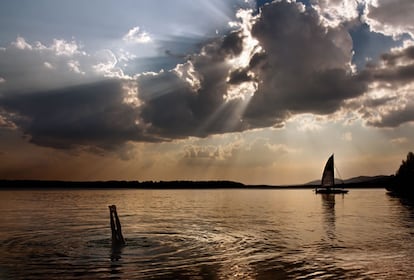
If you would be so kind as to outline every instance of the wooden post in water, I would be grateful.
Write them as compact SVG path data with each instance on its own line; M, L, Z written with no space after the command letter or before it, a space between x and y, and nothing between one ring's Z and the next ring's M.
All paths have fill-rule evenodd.
M110 221L112 236L112 245L115 246L120 246L125 245L125 241L123 237L121 227L121 223L120 223L115 205L110 205L109 207L108 205L110 212Z

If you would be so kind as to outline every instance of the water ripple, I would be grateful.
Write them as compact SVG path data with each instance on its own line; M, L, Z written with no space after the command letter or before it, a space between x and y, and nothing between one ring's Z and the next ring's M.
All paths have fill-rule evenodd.
M0 279L206 279L404 279L413 274L414 246L411 241L414 231L413 208L376 191L356 191L351 193L344 200L326 201L308 191L274 191L268 190L252 191L230 190L198 191L132 191L108 191L26 192L3 192L0 204L2 230L0 234ZM127 245L115 249L111 244L107 205L117 203Z

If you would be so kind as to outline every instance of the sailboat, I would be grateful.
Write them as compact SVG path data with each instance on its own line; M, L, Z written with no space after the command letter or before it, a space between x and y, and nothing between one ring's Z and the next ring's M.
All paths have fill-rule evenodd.
M321 186L315 188L315 192L318 194L343 194L348 193L348 190L346 190L342 188L335 188L334 166L334 155L332 154L327 161L324 168L321 181Z

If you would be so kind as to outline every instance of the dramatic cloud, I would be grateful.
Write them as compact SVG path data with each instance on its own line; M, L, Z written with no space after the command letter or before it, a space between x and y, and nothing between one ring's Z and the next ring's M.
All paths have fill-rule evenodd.
M317 11L311 8L305 9L303 5L285 2L276 2L264 6L259 15L255 18L245 11L238 12L241 23L235 25L238 29L222 39L210 43L203 48L200 54L192 56L191 61L187 62L194 74L190 80L197 80L197 89L181 79L178 70L153 74L142 75L138 80L139 88L139 97L143 102L143 118L159 136L169 137L205 136L210 134L245 130L258 127L279 126L293 114L309 113L330 114L339 109L343 101L363 94L367 87L366 82L352 71L352 41L344 26L330 27L323 26Z
M414 38L414 23L413 19L414 9L414 2L410 0L378 0L376 1L367 1L367 8L366 17L367 21L373 30L386 34L396 36L406 33L410 33L412 38Z
M12 122L28 136L31 142L39 145L65 149L81 146L88 147L96 147L104 149L111 149L130 141L154 141L154 139L146 137L144 129L140 123L138 113L134 105L129 102L127 89L129 81L121 82L117 80L100 82L82 86L70 87L63 89L27 94L19 94L7 95L0 100L1 107L9 112L8 119L2 122Z
M17 37L16 41L6 48L0 49L0 75L4 81L0 85L0 110L1 126L20 130L34 143L38 145L65 149L83 146L111 149L126 142L147 139L142 133L138 126L139 118L136 109L138 103L136 89L136 83L124 75L116 65L118 60L110 50L101 50L91 54L85 52L77 42L54 39L50 45L45 45L40 42L29 43L22 37Z
M388 112L382 116L380 121L376 122L374 122L371 124L377 126L382 127L395 127L400 125L403 123L410 122L414 121L414 102L411 102L405 105L401 109Z
M129 141L170 141L194 136L199 137L266 127L283 127L286 122L298 116L320 115L331 116L336 112L353 110L371 126L394 126L414 120L413 109L414 48L408 44L383 55L377 64L369 64L363 71L357 72L352 64L354 46L346 22L358 17L357 1L321 1L307 5L290 1L277 1L264 5L257 14L243 8L237 12L236 21L230 23L231 30L225 35L212 38L204 42L197 53L179 56L185 62L166 70L125 75L119 64L133 61L133 56L125 51L115 52L108 49L87 53L77 41L54 40L47 46L39 42L30 43L21 37L7 47L0 49L0 126L18 128L35 144L57 148L92 147L115 150L117 146L127 145ZM223 158L223 154L208 148L189 147L186 152L187 157ZM150 41L150 36L135 26L122 39L127 42L144 43ZM320 128L313 119L303 126L308 130ZM345 134L343 139L352 140L352 134ZM377 9L383 6L385 2L378 1ZM367 16L372 16L373 3ZM163 55L175 56L168 50Z
M257 127L280 126L291 114L308 113L329 114L338 109L343 100L360 95L366 89L352 72L350 67L352 43L349 35L343 27L324 27L317 11L299 4L282 1L266 5L257 16L253 17L250 11L242 10L238 13L239 22L232 23L234 31L205 45L199 54L192 55L189 61L172 70L138 75L137 81L137 96L130 95L136 106L125 103L117 80L106 84L95 84L27 95L7 96L2 100L3 108L16 112L20 119L13 120L37 144L66 147L69 143L90 145L96 140L98 146L111 146L111 143L142 140L146 139L136 125L138 121L153 138L168 140L193 136L203 137L212 134L246 130ZM19 36L14 45L3 52L22 52L25 62L32 60L35 70L40 64L46 72L64 66L66 70L65 74L50 80L55 83L60 78L70 79L71 75L87 75L98 72L102 75L122 77L121 71L116 75L116 57L109 51L95 54L96 63L83 63L91 57L83 52L76 43L57 40L48 48L39 43L32 45ZM138 28L133 28L123 39L143 38ZM45 75L26 72L20 64L14 65L26 77ZM33 88L33 84L27 77L24 82ZM62 102L69 95L73 102ZM89 112L85 113L85 105Z
M369 125L380 127L395 127L407 122L414 121L414 46L408 46L395 49L388 53L383 54L380 61L376 64L371 65L361 73L361 77L369 84L369 89L363 96L350 101L349 105L353 110L358 109L359 112Z
M129 141L163 141L190 136L205 136L209 134L239 130L240 112L234 109L236 102L224 102L224 96L227 90L226 79L231 67L225 60L241 53L240 41L242 38L236 33L215 41L205 46L202 53L193 57L192 61L179 65L171 71L138 75L137 79L119 79L123 76L121 71L116 75L116 59L110 51L101 51L92 57L72 47L62 47L61 42L56 49L38 44L34 47L19 37L19 48L13 46L6 49L0 63L10 63L5 77L15 82L5 88L1 87L0 105L2 112L3 123L13 123L36 144L60 148L71 148L79 146L95 146L105 149L113 149L116 144L120 145ZM17 52L25 58L17 62L7 61L6 56L12 52ZM89 82L104 76L115 77L107 82ZM7 76L11 68L17 69L21 76ZM82 81L85 85L77 86L70 85L76 81ZM34 68L23 67L24 61ZM43 70L35 72L40 66Z
M138 85L139 99L144 103L141 107L143 120L150 125L149 131L161 137L174 138L181 138L189 136L204 136L215 133L227 132L240 130L240 124L241 112L237 112L238 100L226 102L224 97L227 91L226 79L231 67L230 63L226 63L226 59L240 52L239 42L230 35L232 39L225 38L212 42L204 47L201 54L193 56L190 61L167 72L145 74L138 77Z
M293 113L307 113L328 114L333 112L341 106L342 101L362 94L367 86L353 73L350 63L352 59L352 41L346 29L340 26L334 28L322 26L319 14L311 8L304 9L301 5L288 3L283 1L270 4L263 7L260 15L251 32L263 48L263 53L256 54L251 61L250 69L260 81L258 89L249 106L247 115L257 126L267 126L283 122L286 117Z

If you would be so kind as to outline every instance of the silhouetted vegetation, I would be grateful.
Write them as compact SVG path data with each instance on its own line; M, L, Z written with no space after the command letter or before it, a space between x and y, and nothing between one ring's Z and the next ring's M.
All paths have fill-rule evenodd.
M386 189L397 195L410 196L414 197L414 187L412 186L414 183L414 153L410 151L407 155L406 160L403 160L393 179L391 183Z
M231 181L146 181L142 182L136 181L66 181L44 180L0 180L0 190L6 190L11 189L16 190L39 189L61 189L65 190L76 189L314 189L316 185L312 184L286 185L279 186L275 185L246 185L242 183ZM379 176L369 177L362 176L345 180L343 186L347 188L383 188L388 186L393 176Z
M413 152L409 152L405 161L403 160L396 174L396 178L398 178L402 180L408 180L413 179L414 173L414 154Z
M26 180L0 180L0 190L3 189L187 189L210 188L243 188L246 186L241 183L229 181L147 181L143 182L135 181L72 181Z

